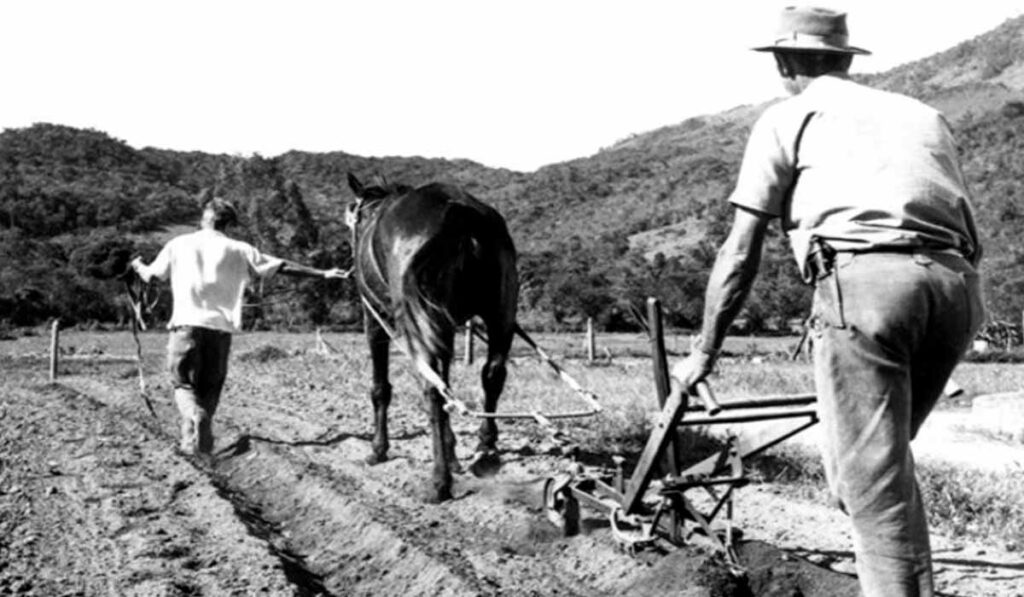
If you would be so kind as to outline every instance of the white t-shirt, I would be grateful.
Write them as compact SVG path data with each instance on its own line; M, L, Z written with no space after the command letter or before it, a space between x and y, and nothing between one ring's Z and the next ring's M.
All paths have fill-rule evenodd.
M273 275L283 263L281 259L264 254L247 243L227 237L221 232L210 229L202 229L173 239L165 245L152 264L140 267L139 274L147 281L153 277L165 280L170 278L173 300L173 312L167 327L184 326L197 326L229 332L240 331L242 300L246 285L252 278Z

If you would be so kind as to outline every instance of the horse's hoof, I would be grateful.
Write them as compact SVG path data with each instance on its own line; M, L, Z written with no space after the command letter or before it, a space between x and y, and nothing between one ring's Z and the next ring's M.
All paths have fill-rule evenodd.
M379 464L387 461L388 459L387 455L380 455L372 453L366 457L365 460L366 463L371 466Z
M439 504L454 499L450 487L446 487L444 488L433 488L427 491L425 497L425 502L433 504Z
M490 477L495 475L500 471L501 465L501 460L497 451L476 452L470 464L470 470L473 475L477 477Z

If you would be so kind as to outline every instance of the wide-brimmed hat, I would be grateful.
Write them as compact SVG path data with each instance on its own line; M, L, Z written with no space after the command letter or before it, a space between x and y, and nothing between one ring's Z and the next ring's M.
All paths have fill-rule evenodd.
M846 22L846 13L824 8L790 6L782 10L774 41L771 45L752 48L756 51L769 52L824 52L854 54L871 54L868 50L848 45L849 35Z

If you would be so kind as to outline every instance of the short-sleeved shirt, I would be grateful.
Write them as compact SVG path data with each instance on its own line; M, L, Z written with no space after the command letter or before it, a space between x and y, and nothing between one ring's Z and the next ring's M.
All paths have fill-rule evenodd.
M146 279L156 277L165 280L170 277L173 300L173 312L167 327L195 326L230 332L241 330L243 296L246 285L254 277L272 275L283 264L282 260L262 253L248 243L230 238L217 230L202 229L176 237L165 245L152 264L143 267L139 273Z
M767 108L752 129L735 189L730 198L731 203L781 219L783 228L788 233L800 270L804 272L812 239L820 238L837 250L856 252L895 249L923 249L958 252L975 262L980 252L972 210L958 159L957 148L948 123L938 111L912 98L867 87L838 76L817 77L803 92Z

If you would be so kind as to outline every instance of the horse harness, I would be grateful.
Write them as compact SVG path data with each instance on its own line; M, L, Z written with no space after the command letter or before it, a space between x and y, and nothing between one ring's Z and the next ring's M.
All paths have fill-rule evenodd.
M464 402L455 397L450 387L437 372L428 365L412 358L411 350L403 343L398 341L397 334L392 324L387 321L382 313L387 310L387 301L374 293L363 274L363 270L359 267L360 243L359 229L364 211L369 208L363 198L357 196L354 205L346 209L345 220L351 231L351 243L355 276L362 304L366 310L377 322L392 341L416 364L419 372L440 394L445 402L445 409L449 411L455 410L462 414L471 412ZM387 288L387 281L372 245L373 232L379 220L381 211L379 205L372 212L369 221L365 223L366 230L362 236L370 243L367 249L369 260L377 279Z
M363 212L374 207L357 195L354 204L347 208L345 214L345 223L350 228L354 270L361 301L368 313L375 319L391 340L397 344L404 354L417 364L417 370L440 394L445 402L445 410L484 419L532 419L549 431L553 431L552 419L563 419L590 416L602 412L603 408L597 400L595 394L585 389L563 369L516 323L515 331L534 351L538 358L552 369L558 377L587 402L590 407L586 410L554 414L543 414L536 410L514 413L492 413L471 410L463 401L455 397L449 384L432 368L424 362L413 359L409 348L403 343L398 341L395 329L382 314L387 308L387 301L373 292L359 266L359 227L363 219ZM361 237L368 238L368 256L373 273L386 289L388 284L372 244L372 234L380 218L381 210L379 205L372 212ZM474 328L474 333L486 344L487 338Z
M381 313L387 311L388 301L374 292L358 264L360 251L359 246L360 235L358 229L363 219L363 212L372 209L373 205L367 205L364 199L357 197L354 205L346 209L345 222L351 232L350 242L356 281L362 303L378 321L383 319ZM379 220L382 206L376 205L377 209L373 209L370 215L370 219L365 225L367 229L361 237L370 239L370 244L367 248L368 258L372 267L372 272L383 287L387 288L388 283L375 251L372 245L373 232ZM386 331L391 326L385 326Z

